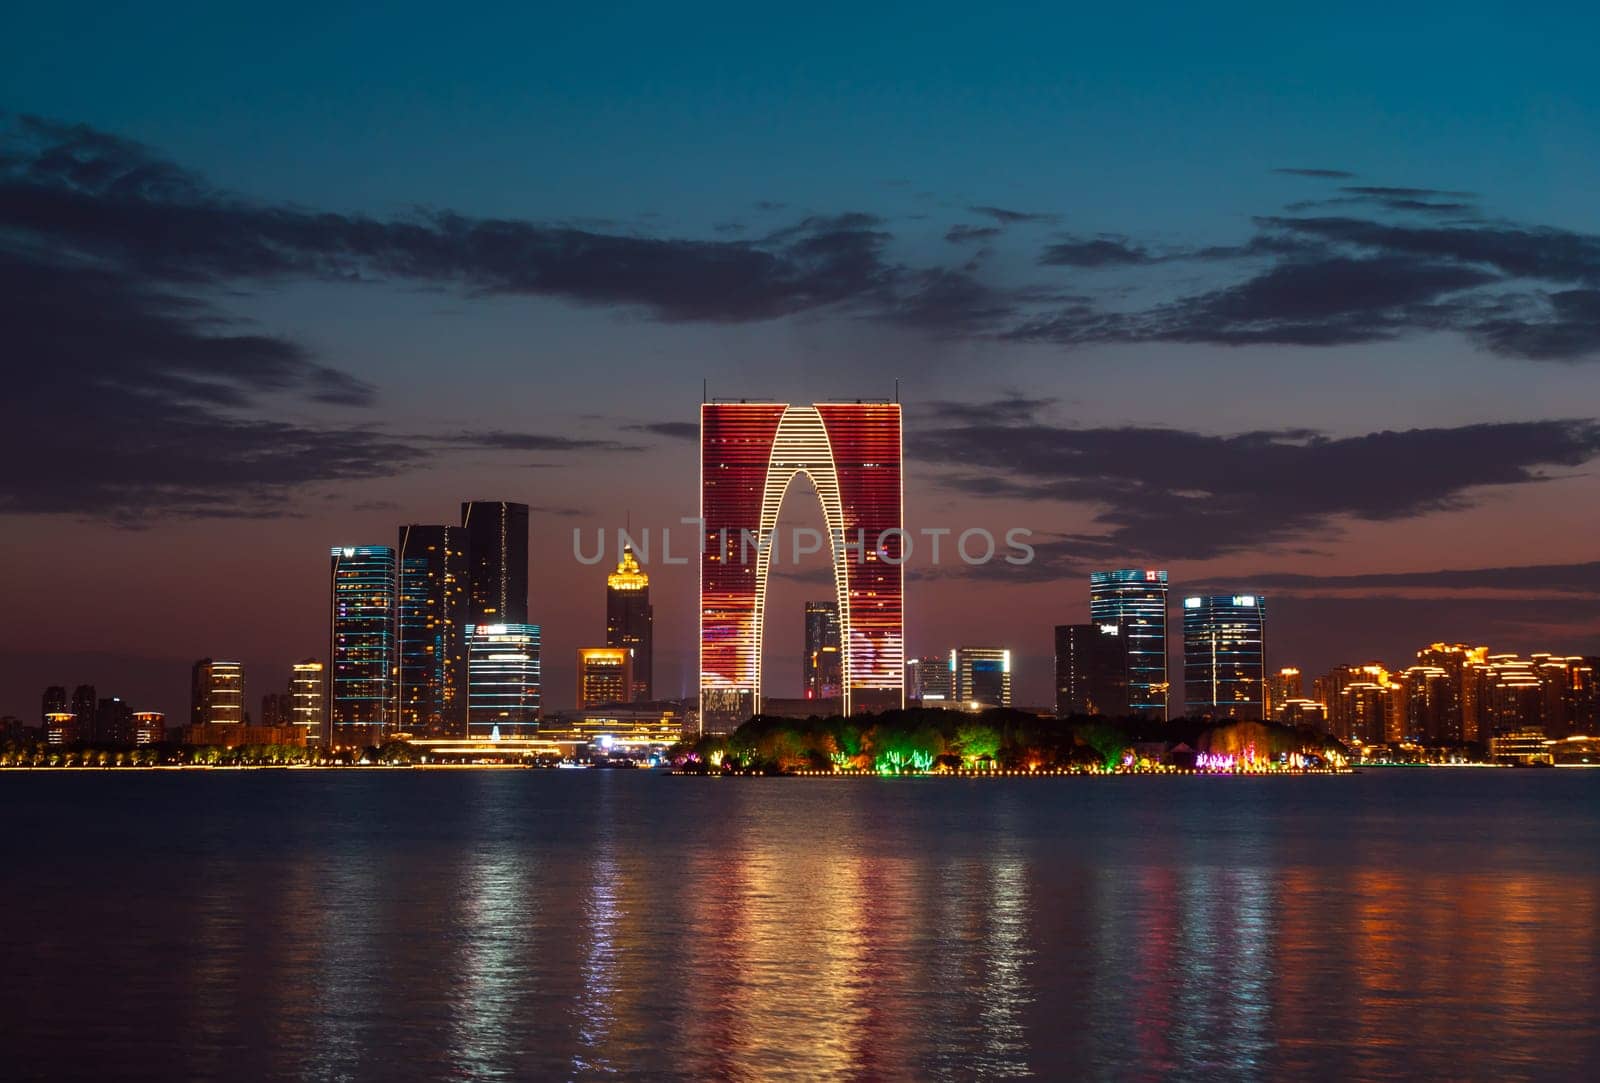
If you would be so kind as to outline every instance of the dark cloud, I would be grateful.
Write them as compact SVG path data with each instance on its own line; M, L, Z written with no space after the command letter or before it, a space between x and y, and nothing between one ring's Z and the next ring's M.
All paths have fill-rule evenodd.
M988 424L1003 424L1032 421L1039 412L1055 405L1058 399L1045 397L1028 397L1014 393L994 400L976 401L932 400L917 404L916 411L919 419L936 423L953 423L965 425Z
M1472 505L1481 487L1536 483L1548 479L1550 468L1577 468L1600 454L1600 423L1588 420L1515 422L1331 437L1308 430L1258 431L1224 436L1152 427L1074 428L1019 420L1014 410L1002 418L912 431L908 451L922 461L946 465L945 485L975 494L1091 505L1102 533L1059 538L1058 555L1145 557L1164 559L1198 559L1300 541L1333 529L1341 518L1388 521Z
M1242 283L1131 314L1109 314L1093 306L1077 305L1014 329L1012 337L1072 344L1123 341L1174 341L1232 345L1273 344L1324 346L1375 341L1427 326L1447 328L1452 314L1436 306L1449 295L1497 280L1492 272L1459 264L1397 256L1331 257L1280 262Z
M1471 331L1493 351L1509 356L1545 360L1570 360L1600 355L1600 289L1576 289L1508 298L1501 311L1489 314L1471 327Z
M1380 196L1342 196L1329 198L1296 201L1286 205L1285 209L1296 213L1350 206L1374 207L1398 213L1434 215L1456 218L1469 218L1477 216L1478 210L1475 204L1456 201L1434 201L1404 197Z
M362 405L372 402L371 387L312 361L300 347L283 339L239 331L206 304L149 288L121 270L36 263L0 249L0 324L7 332L5 421L0 426L0 459L10 465L0 478L0 511L11 513L66 513L108 518L132 525L165 515L201 517L266 516L290 513L289 489L305 483L372 479L408 469L425 457L416 446L368 430L328 428L285 420L251 419L246 411L278 399Z
M1504 224L1484 224L1437 226L1388 223L1349 217L1269 217L1258 220L1263 227L1306 239L1433 260L1444 260L1487 267L1505 276L1600 286L1600 237L1546 227L1527 227Z
M1009 301L964 270L915 270L887 262L882 250L890 239L877 216L855 213L810 217L754 240L705 240L635 236L586 225L475 218L429 209L397 220L254 202L222 191L142 145L85 127L22 116L0 131L0 312L7 334L7 422L0 434L5 461L27 465L0 480L0 512L85 514L138 523L162 516L284 515L294 485L374 479L408 470L451 448L547 452L632 449L636 445L553 434L498 432L396 438L363 426L292 421L316 407L368 408L375 402L375 388L317 359L302 345L231 320L218 303L259 284L307 278L354 282L383 279L482 293L552 296L581 304L635 307L662 321L739 322L770 319L828 308L949 334L974 332L1010 318Z
M1458 199L1475 199L1477 194L1469 191L1453 190L1421 187L1378 186L1374 185L1342 185L1340 191L1358 195L1384 198L1435 199L1439 198Z
M544 433L527 433L498 430L480 432L466 432L432 439L458 447L479 447L498 450L519 451L645 451L642 446L625 444L614 440L580 438Z
M1357 174L1340 169L1280 167L1273 169L1274 173L1312 178L1327 179L1353 179Z
M1600 561L1580 563L1508 566L1323 576L1282 573L1253 576L1251 582L1260 587L1295 592L1360 591L1381 590L1431 594L1436 591L1499 591L1523 593L1544 592L1600 596Z
M445 211L423 210L406 219L382 219L258 203L215 191L194 175L136 144L80 127L24 117L12 126L0 186L0 228L60 253L116 263L153 279L192 286L287 277L316 277L335 280L394 279L460 287L479 293L550 296L581 304L636 307L663 321L749 322L838 307L901 322L925 312L942 328L952 321L916 300L939 272L910 269L888 262L883 251L890 238L878 216L856 212L812 216L760 238L712 240L643 236L519 220L474 218Z
M973 334L1000 327L1016 315L1015 302L1007 292L992 288L973 275L969 266L960 270L937 270L921 271L907 277L900 293L884 311L888 319L906 326L941 334Z
M1053 213L1020 211L989 205L974 205L967 208L971 213L987 216L1004 225L1035 222L1052 222L1057 220L1059 216Z
M631 424L623 426L628 431L644 433L680 440L699 440L700 430L698 423L682 421L668 421L662 422Z
M945 241L952 243L966 243L987 241L999 236L1004 232L1001 228L993 226L975 226L958 224L949 228L945 235Z
M1131 243L1125 238L1102 237L1090 239L1074 239L1049 245L1039 259L1041 264L1087 268L1146 264L1158 261L1148 250Z

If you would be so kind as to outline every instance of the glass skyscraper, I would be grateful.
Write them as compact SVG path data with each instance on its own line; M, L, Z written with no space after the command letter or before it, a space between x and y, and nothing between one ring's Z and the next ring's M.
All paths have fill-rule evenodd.
M1193 715L1261 721L1265 716L1265 599L1259 594L1191 596L1183 601L1184 677L1187 711Z
M475 625L520 625L528 622L529 570L529 510L527 504L489 501L468 501L461 505L462 526L467 536L466 548L469 565L467 623Z
M1120 569L1090 573L1090 622L1101 625L1122 624L1127 653L1128 706L1130 712L1165 720L1168 714L1169 692L1167 645L1167 614L1168 574L1166 570L1144 569Z
M805 602L805 636L803 666L803 696L809 700L831 700L840 697L842 681L842 665L838 605L835 601L823 600Z
M393 721L393 668L395 664L395 631L396 551L388 546L333 547L331 551L329 723L330 739L334 746L371 743L380 740Z
M1010 650L1002 648L962 647L951 651L951 669L957 706L964 710L981 710L986 708L1011 706L1012 679Z
M466 632L468 651L468 736L475 739L532 735L537 731L540 713L540 629L538 625L516 624L468 625Z
M935 655L914 659L906 663L906 687L908 700L918 700L921 705L942 707L950 705L954 694L954 682L953 657L948 655L941 656Z
M1117 624L1056 625L1055 646L1056 712L1058 717L1078 715L1103 715L1116 717L1128 714L1127 652L1121 626Z
M466 661L465 638L468 565L465 528L440 525L406 525L399 527L397 611L398 661L396 694L398 726L408 733L438 737L464 735L466 718Z

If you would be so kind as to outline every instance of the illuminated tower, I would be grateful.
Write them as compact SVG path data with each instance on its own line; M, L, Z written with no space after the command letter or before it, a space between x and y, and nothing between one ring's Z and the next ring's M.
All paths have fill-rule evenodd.
M462 524L467 536L467 558L469 563L467 623L475 625L526 624L528 620L528 574L529 514L527 504L505 502L469 501L461 505Z
M627 701L634 682L632 671L633 660L629 650L623 647L597 647L578 649L577 678L578 686L577 707L581 710Z
M468 565L465 528L439 525L406 525L399 527L398 544L397 637L398 660L396 694L398 727L414 735L460 736L465 733L467 662L465 640Z
M1264 598L1258 594L1186 597L1183 602L1184 671L1187 711L1192 715L1261 721L1265 716Z
M933 655L910 660L906 664L906 694L908 700L916 700L922 707L942 707L950 705L954 694L952 660L949 655Z
M954 680L955 698L960 709L977 711L989 708L1011 706L1011 650L1002 648L961 647L951 652L951 669Z
M803 696L809 700L833 700L840 696L842 677L838 604L833 601L807 601L805 605L805 652L803 660Z
M701 720L705 732L727 732L759 710L762 696L762 651L767 585L771 564L785 549L775 527L784 495L797 474L806 474L818 494L829 537L840 631L843 711L903 707L903 559L901 411L897 402L853 402L794 406L776 403L718 402L701 406L701 520L705 531L701 548L700 675Z
M621 561L607 579L607 610L606 643L608 647L627 649L631 654L631 687L624 699L649 700L654 697L652 668L653 646L653 611L650 603L648 575L642 570L635 557L632 548L624 547Z
M49 686L44 691L41 697L41 719L48 715L67 712L68 701L67 692L65 686Z
M1273 720L1281 720L1286 706L1289 702L1303 699L1303 678L1300 669L1293 667L1285 667L1267 674L1267 686L1264 706L1267 713Z
M137 711L132 714L133 729L132 743L138 747L162 744L165 740L165 715L158 711Z
M329 707L328 718L329 739L334 748L379 742L393 723L393 689L396 571L396 550L387 546L332 547L331 552L330 587Z
M290 701L290 724L300 729L308 746L321 742L326 708L326 696L324 664L316 659L307 659L292 665L289 689Z
M518 624L469 625L466 630L468 657L468 736L475 739L502 737L532 737L538 730L541 705L540 627L536 625Z
M1164 570L1144 569L1121 569L1090 573L1090 619L1093 624L1122 624L1127 649L1128 695L1130 712L1165 720L1168 714L1169 688L1166 627L1167 623L1168 572Z
M243 722L245 696L242 664L237 661L214 660L207 658L195 662L192 672L191 701L191 724L197 726L240 726Z

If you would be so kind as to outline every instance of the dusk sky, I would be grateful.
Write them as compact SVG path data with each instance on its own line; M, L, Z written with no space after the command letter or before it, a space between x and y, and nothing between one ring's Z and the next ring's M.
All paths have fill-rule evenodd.
M907 525L1034 530L1035 564L932 568L915 555L905 598L909 655L969 644L1013 647L1020 705L1051 702L1051 626L1087 620L1087 571L1127 565L1170 568L1174 599L1205 586L1267 594L1269 663L1317 672L1339 662L1402 661L1436 638L1600 655L1596 472L1600 452L1600 15L1516 5L1378 6L1143 5L1134 13L918 3L863 13L854 6L521 8L467 17L433 6L278 5L245 14L202 4L87 12L66 4L11 10L0 50L0 358L4 368L0 710L36 723L44 685L85 683L181 718L195 657L242 658L251 702L283 685L293 659L326 655L328 546L394 543L397 523L455 522L462 499L512 499L532 505L532 618L544 627L547 707L571 707L575 648L604 642L604 571L573 560L572 531L670 525L697 510L697 409L702 393L797 401L900 395L905 408ZM652 565L659 695L693 692L695 568ZM820 554L773 588L768 692L798 695L802 601L830 590ZM821 526L821 510L792 494L785 521Z

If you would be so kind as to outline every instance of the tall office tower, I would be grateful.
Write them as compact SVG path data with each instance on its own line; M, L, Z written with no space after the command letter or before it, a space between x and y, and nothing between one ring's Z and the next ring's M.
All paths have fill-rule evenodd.
M528 621L529 570L529 510L527 504L489 501L468 501L461 505L462 526L465 531L468 566L467 609L466 623L477 626L506 625L526 625Z
M43 692L41 698L41 725L48 716L68 711L68 700L66 688L62 686L49 686Z
M70 709L74 717L74 727L75 741L93 741L95 733L95 725L98 703L95 686L84 684L74 688Z
M165 743L165 715L159 711L138 711L133 713L133 735L132 742L137 748Z
M1267 674L1266 683L1265 709L1268 716L1274 720L1282 720L1283 708L1292 700L1303 699L1303 678L1300 669L1293 667L1284 667Z
M306 659L292 665L289 688L291 720L290 724L300 729L307 744L314 745L322 740L327 708L324 664L316 659Z
M965 710L980 710L993 707L1010 707L1012 686L1010 650L1001 648L961 647L952 651L950 669L953 676L955 697L959 708Z
M952 697L950 659L948 655L919 657L906 662L905 690L908 703L916 702L924 706L944 706Z
M261 712L258 724L264 727L279 728L289 726L292 715L291 697L288 692L264 694L261 701Z
M467 626L468 664L468 736L477 739L494 737L531 736L537 732L540 714L540 629L538 625L516 624Z
M96 712L93 740L96 744L123 745L133 744L133 731L134 713L130 705L119 697L105 697L98 700Z
M191 703L191 726L239 726L244 722L244 677L241 662L206 658L196 661L192 670Z
M1187 711L1191 715L1261 721L1265 716L1265 600L1258 594L1190 596L1183 600L1184 670Z
M1062 625L1055 628L1056 714L1063 718L1075 715L1102 715L1120 717L1129 714L1128 653L1121 624Z
M804 698L811 700L831 700L839 697L842 690L842 664L838 604L833 601L807 601L805 605L804 649L802 683Z
M768 581L775 541L782 551L783 539L775 530L784 495L797 474L806 473L821 503L830 544L839 614L843 711L876 710L903 706L903 556L901 411L897 402L857 402L808 405L714 402L701 406L701 496L700 717L704 733L728 732L760 709L762 694L762 645Z
M606 705L628 702L633 685L632 664L633 660L629 649L622 647L597 647L578 649L577 678L578 689L577 706L580 710Z
M404 525L399 528L397 552L397 622L396 725L406 733L436 737L464 735L466 718L466 647L468 560L465 528L439 525Z
M330 551L329 700L327 735L331 747L352 747L379 743L393 726L393 698L395 655L396 552L389 546L333 547Z
M606 646L627 649L631 652L632 671L630 699L647 701L654 698L653 679L653 611L650 601L648 575L640 568L631 546L626 546L617 567L607 578Z
M1128 654L1129 712L1165 720L1169 709L1169 684L1167 650L1167 616L1168 574L1166 570L1144 569L1120 569L1090 573L1090 622L1103 625L1121 624Z

